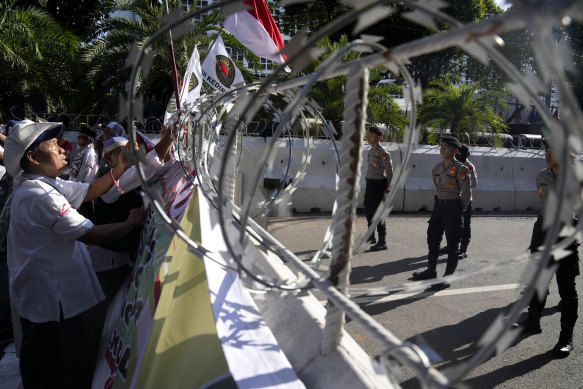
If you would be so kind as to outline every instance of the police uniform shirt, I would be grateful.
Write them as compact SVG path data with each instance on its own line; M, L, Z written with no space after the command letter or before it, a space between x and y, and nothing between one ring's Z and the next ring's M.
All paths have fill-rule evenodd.
M471 189L475 189L477 186L477 175L475 167L469 160L466 160L465 165L467 166L470 173L470 185Z
M393 172L392 163L390 155L380 144L370 149L367 160L368 166L366 177L368 179L381 180L386 178L389 186L392 180Z
M536 176L536 182L537 190L539 194L544 209L546 205L548 197L548 194L552 187L554 187L558 179L558 175L553 172L552 168L548 167L539 172Z
M437 194L437 198L443 200L454 200L461 199L462 209L466 209L470 202L471 197L471 193L469 175L469 169L459 161L454 159L446 167L442 161L433 167L432 174L435 190Z

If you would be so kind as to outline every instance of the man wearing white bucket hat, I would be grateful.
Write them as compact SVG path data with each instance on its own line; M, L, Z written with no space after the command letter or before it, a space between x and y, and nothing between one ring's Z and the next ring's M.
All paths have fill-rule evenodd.
M94 244L106 242L126 233L142 223L144 215L144 209L134 209L125 222L96 226L75 211L84 201L92 201L110 189L127 168L125 163L121 163L107 175L87 184L62 180L58 177L67 166L64 150L59 147L56 139L62 131L62 123L37 123L24 119L15 125L5 143L4 161L7 171L15 180L8 237L8 260L11 301L19 315L22 332L20 359L20 373L25 387L90 388L100 338L99 327L94 324L95 307L104 297L92 267L90 258L83 243Z

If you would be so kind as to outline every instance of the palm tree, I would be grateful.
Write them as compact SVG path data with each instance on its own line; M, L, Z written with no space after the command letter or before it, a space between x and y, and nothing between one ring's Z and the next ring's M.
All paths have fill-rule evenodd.
M2 63L0 70L0 118L4 119L9 116L8 112L12 105L24 105L30 112L30 95L36 91L44 100L48 111L66 107L75 97L75 85L73 81L76 72L77 54L80 44L77 37L64 29L51 18L49 14L38 8L31 6L22 8L17 6L17 0L0 2L0 59Z
M401 140L403 133L408 120L390 95L400 93L400 87L393 85L383 85L381 86L374 86L369 89L367 113L367 121L373 123L382 123L387 125L395 135L394 140ZM345 87L347 76L340 76L315 83L310 92L310 96L322 107L322 114L324 118L332 122L340 135L344 107ZM327 37L317 44L318 48L323 49L322 55L314 61L312 65L306 68L303 72L308 73L314 72L322 63L328 57L334 52L348 45L349 41L347 35L342 35L336 42ZM386 69L380 65L370 69L370 80L378 80ZM341 61L346 62L357 60L361 54L355 49L344 54Z
M508 128L502 117L493 112L495 107L505 108L506 104L502 92L480 90L478 83L455 83L447 77L430 83L431 87L423 90L423 103L418 112L420 123L423 127L441 130L449 128L452 134L459 136L465 133L472 135L479 133L504 131Z
M111 90L116 94L125 90L130 71L123 66L134 42L141 48L153 34L163 26L160 20L163 14L163 7L158 3L148 0L117 0L114 5L115 11L119 11L133 16L113 16L102 22L98 27L98 37L87 46L83 55L83 61L89 65L89 77L96 93L107 93ZM162 39L155 42L154 48L156 52L150 72L145 79L140 80L139 91L148 99L153 97L157 100L165 102L169 99L173 91L172 72L170 65L170 58L167 40ZM179 76L185 69L195 44L199 42L199 50L203 59L206 48L215 37L207 34L208 31L218 30L222 17L220 11L215 11L196 22L190 32L178 39L174 40L175 55ZM240 49L244 48L230 36L223 36L226 45ZM181 7L180 1L172 0L168 3L171 9ZM238 63L239 68L247 79L252 76Z
M391 95L401 94L401 86L395 85L377 85L370 88L368 97L367 120L372 123L381 123L386 124L391 131L391 135L390 140L401 142L403 138L405 127L408 123L408 119L402 111Z

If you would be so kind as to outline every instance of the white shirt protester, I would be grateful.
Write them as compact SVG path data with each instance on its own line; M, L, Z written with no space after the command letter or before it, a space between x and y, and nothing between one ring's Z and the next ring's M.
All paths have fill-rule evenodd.
M105 271L121 267L130 263L131 259L131 254L126 252L110 250L97 245L93 245L88 248L93 268L97 272ZM126 192L140 187L142 183L139 177L135 166L132 166L124 172L118 181L118 187L114 186L107 192L100 197L106 203L113 203L123 194L121 191ZM149 152L146 156L146 163L142 166L146 180L150 180L155 174L162 175L168 166L176 161L172 158L165 163L159 159L155 149Z
M12 203L10 225L8 236L8 260L10 271L10 286L11 300L20 316L35 322L60 321L61 310L65 319L73 317L97 304L105 298L92 266L90 258L84 244L76 240L93 228L93 223L82 216L74 209L80 206L89 188L89 184L79 183L24 173L17 181Z
M73 163L79 163L80 165L79 171L75 175L71 172L70 180L76 182L92 183L95 180L99 165L98 157L96 152L95 152L93 144L89 144L84 148L79 151L73 159Z

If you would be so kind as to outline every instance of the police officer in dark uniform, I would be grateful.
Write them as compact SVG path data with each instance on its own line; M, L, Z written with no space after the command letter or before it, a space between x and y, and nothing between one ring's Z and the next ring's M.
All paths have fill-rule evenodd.
M368 227L370 227L373 217L379 205L383 200L384 194L390 192L390 185L393 175L392 161L390 155L380 144L383 134L383 130L377 126L373 126L369 128L368 137L368 142L371 146L367 160L366 186L364 200L365 213ZM386 239L386 225L383 219L377 225L378 236L379 238L377 243L373 233L368 240L373 245L369 250L374 251L387 250Z
M463 213L463 223L460 246L460 253L459 260L467 258L467 249L469 245L471 237L471 227L472 205L472 197L470 193L470 203ZM458 154L454 157L467 166L470 173L470 187L472 191L477 187L477 176L476 169L472 162L468 158L470 155L469 145L462 144Z
M468 168L454 158L454 157L462 145L456 137L443 135L440 150L441 162L434 166L432 173L434 185L436 192L434 205L427 232L427 239L429 252L428 257L428 268L421 272L414 272L412 276L413 280L425 280L437 277L436 269L440 243L444 232L446 237L448 255L447 264L444 276L453 274L458 264L459 249L462 227L462 213L470 203L471 192ZM444 282L443 287L450 286Z
M579 272L578 243L575 242L565 249L571 251L569 255L560 259L556 272L556 278L561 302L560 307L561 317L560 321L561 327L559 339L552 352L559 357L567 357L573 349L573 331L578 315L578 298L575 279ZM549 191L554 190L558 180L559 166L554 159L547 140L542 140L545 147L545 157L548 167L540 171L536 176L537 189L543 204L543 211L538 216L534 225L529 249L533 252L537 251L544 242L546 233L543 228L544 222L544 212ZM548 289L540 301L536 294L529 304L527 318L522 322L514 325L522 327L524 333L537 334L542 332L540 324L541 315L545 305ZM550 267L556 262L551 261ZM574 218L573 223L577 222Z

